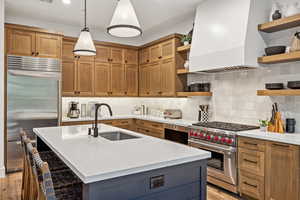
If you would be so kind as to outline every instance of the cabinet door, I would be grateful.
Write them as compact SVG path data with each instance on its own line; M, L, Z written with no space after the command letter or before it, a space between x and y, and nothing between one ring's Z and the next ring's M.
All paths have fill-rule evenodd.
M142 65L140 66L139 75L139 95L142 96L146 96L150 95L150 80L149 65Z
M110 81L111 83L110 76L110 64L108 63L97 63L96 61L95 66L95 78L94 76L95 82L95 96L99 96L100 97L105 96L109 96L110 88Z
M62 50L62 39L60 36L42 33L36 33L36 54L38 57L55 58L61 58Z
M167 59L175 57L175 40L171 39L173 40L171 40L161 43L161 53L162 59Z
M161 91L161 67L160 62L156 62L154 63L149 65L149 71L150 87L150 96L160 96L162 92Z
M119 48L111 48L111 62L117 64L122 64L124 59L123 58L123 49Z
M161 55L161 47L160 45L156 45L151 47L150 48L150 62L153 62L158 61L162 58Z
M138 66L136 65L126 65L125 68L125 73L126 89L127 87L126 94L128 96L138 96Z
M73 60L75 56L73 52L75 44L74 42L68 41L63 41L62 53L62 57L64 60L69 59L69 60Z
M77 64L77 91L79 92L79 96L93 96L94 94L94 63L92 62L78 61Z
M73 96L75 95L76 87L76 61L72 60L64 60L62 63L62 96Z
M145 48L139 51L139 58L140 64L146 64L150 62L150 50L149 48Z
M22 56L34 56L35 54L35 33L33 32L20 30L14 29L8 29L7 34L7 53L10 54Z
M175 96L175 64L173 59L169 59L161 61L161 88L162 96Z
M125 51L125 63L128 64L138 64L138 52L137 50L127 49Z
M266 175L265 173L266 181L266 200L284 200L282 199L291 200L299 200L299 186L300 188L299 181L300 177L299 175L300 167L300 163L299 158L300 160L299 147L297 146L289 145L280 143L272 142L268 142L266 149Z
M114 96L124 96L125 94L125 74L124 65L122 64L111 64L111 95Z
M96 45L96 51L97 51L95 59L96 62L106 62L108 63L110 59L111 55L111 51L109 47L104 46Z

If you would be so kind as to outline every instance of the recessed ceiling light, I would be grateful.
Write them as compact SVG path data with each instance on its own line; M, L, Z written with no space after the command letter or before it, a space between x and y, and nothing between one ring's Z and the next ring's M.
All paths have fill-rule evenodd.
M71 0L63 0L61 1L65 4L71 4Z

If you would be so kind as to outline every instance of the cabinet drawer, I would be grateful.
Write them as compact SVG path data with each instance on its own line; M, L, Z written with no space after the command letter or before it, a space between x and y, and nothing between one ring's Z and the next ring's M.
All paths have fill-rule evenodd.
M156 132L156 131L149 128L143 127L139 127L139 125L136 129L137 132L142 133L146 135L155 137L160 138L164 138L164 133Z
M264 177L259 176L249 173L242 171L240 171L240 181L239 185L240 189L240 193L242 196L246 196L255 199L260 200L264 200Z
M238 159L239 169L252 173L257 175L264 176L264 170L265 166L264 159L265 161L265 156L264 152L249 150L250 149L239 148L238 153Z
M260 151L264 152L265 150L265 142L261 140L254 139L245 137L239 137L238 140L238 147L241 148L241 147L244 148L252 150Z
M162 132L163 134L164 130L164 124L160 123L147 121L143 120L138 120L137 119L136 124L142 127L146 127L151 129L155 129L159 132Z
M121 126L130 125L131 124L131 120L129 119L126 119L122 120L115 120L113 121L113 125L117 126Z

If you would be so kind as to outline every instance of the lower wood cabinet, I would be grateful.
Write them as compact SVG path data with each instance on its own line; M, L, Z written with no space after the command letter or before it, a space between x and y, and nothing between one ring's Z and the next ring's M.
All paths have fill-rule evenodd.
M291 145L274 142L268 142L266 148L266 160L265 181L266 185L265 186L266 200L284 200L282 199L291 200L300 200L300 184L299 186L300 178L300 160L300 147L298 146Z
M242 196L249 197L253 199L264 200L300 200L300 146L291 145L282 143L266 141L243 137L239 137L238 143L239 183L239 191Z

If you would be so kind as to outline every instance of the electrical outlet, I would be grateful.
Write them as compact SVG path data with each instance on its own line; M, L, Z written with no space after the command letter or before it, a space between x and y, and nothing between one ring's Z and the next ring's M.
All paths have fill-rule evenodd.
M154 189L156 188L163 187L164 185L164 175L160 175L162 176L151 177L150 180L150 189Z

